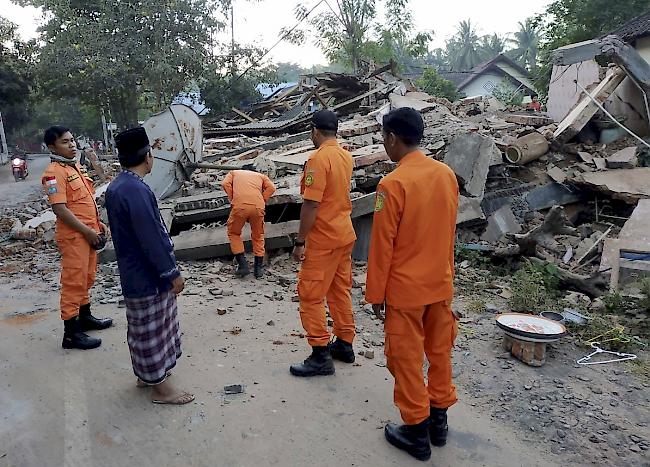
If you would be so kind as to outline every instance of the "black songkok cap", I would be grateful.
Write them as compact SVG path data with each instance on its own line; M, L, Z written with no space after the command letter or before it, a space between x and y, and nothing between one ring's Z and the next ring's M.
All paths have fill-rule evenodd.
M338 130L338 119L337 115L333 112L329 110L321 110L313 113L311 122L313 127L317 129L326 131L335 132Z
M128 167L136 165L142 162L143 158L151 149L149 140L144 127L136 127L122 132L115 136L115 141L119 155L120 163Z

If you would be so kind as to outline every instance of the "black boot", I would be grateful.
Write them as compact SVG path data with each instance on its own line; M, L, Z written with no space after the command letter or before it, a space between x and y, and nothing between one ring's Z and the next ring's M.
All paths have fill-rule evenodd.
M82 331L97 330L101 330L106 329L112 326L113 320L109 318L102 319L92 316L90 308L90 304L86 304L81 306L79 310L79 319L81 326Z
M447 409L440 409L431 407L430 411L429 426L429 433L431 444L438 447L441 447L445 445L448 432L447 415Z
M255 256L254 261L254 277L258 279L262 277L263 277L264 273L263 263L264 257L261 257Z
M312 353L303 363L290 366L290 373L295 376L306 377L325 375L331 375L335 373L335 368L328 347L324 346L320 347L312 347Z
M98 348L101 344L101 339L93 338L85 334L81 326L81 323L78 317L75 317L64 321L64 334L62 344L63 349L80 349L82 350Z
M354 363L355 359L355 356L353 348L351 344L337 337L335 341L329 343L328 345L332 358L346 363Z
M242 278L246 276L250 273L248 262L246 260L244 253L241 253L234 256L237 262L237 268L235 272L235 275Z
M430 421L427 419L416 425L398 425L390 423L385 426L385 436L388 442L394 446L406 452L417 459L423 461L429 460L431 456L431 450L429 442L427 429Z

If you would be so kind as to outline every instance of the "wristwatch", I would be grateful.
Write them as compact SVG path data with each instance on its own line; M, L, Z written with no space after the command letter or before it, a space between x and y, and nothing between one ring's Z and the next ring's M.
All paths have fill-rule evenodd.
M294 241L294 247L304 247L305 245L305 241L299 241L298 238L295 238Z

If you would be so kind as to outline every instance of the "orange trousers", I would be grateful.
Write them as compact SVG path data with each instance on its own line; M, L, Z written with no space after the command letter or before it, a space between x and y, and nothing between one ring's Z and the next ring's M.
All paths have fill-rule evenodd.
M265 253L265 245L264 222L265 210L252 205L245 205L236 207L232 207L227 223L227 231L232 253L235 255L245 252L244 245L241 239L241 232L246 222L249 222L251 226L251 236L253 247L254 256L264 257Z
M300 316L303 327L306 331L308 343L312 346L326 346L330 340L330 334L328 330L325 306L325 299L333 322L333 334L348 343L352 343L355 335L355 325L351 299L352 273L352 264L351 255L354 242L341 248L330 250L321 250L307 247L305 251L305 257L298 275L298 293L300 301Z
M60 306L62 319L66 320L78 316L80 306L90 303L89 290L93 285L95 280L97 263L97 252L92 248L81 234L75 233L73 237L57 240L58 247L61 255L61 291Z
M452 406L457 400L456 389L452 382L452 370L451 353L457 334L457 323L451 309L451 300L420 307L406 309L388 306L386 310L385 331L385 353L387 360L387 367L395 379L394 400L405 423L410 425L422 422L430 416L430 407L443 409ZM424 382L423 365L425 353L429 363L428 374L428 384Z

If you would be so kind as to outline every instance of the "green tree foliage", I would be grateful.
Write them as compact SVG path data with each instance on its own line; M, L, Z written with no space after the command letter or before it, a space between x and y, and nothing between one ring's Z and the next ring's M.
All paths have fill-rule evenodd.
M418 87L429 94L433 96L445 98L451 101L457 100L460 96L454 83L441 77L437 71L433 68L427 67L424 71L421 78L417 82Z
M600 37L616 29L626 22L650 9L650 0L618 0L614 2L607 0L556 0L549 5L544 13L535 18L535 24L539 25L542 39L540 57L541 65L537 75L539 88L548 90L552 66L550 62L550 55L553 50L563 46Z
M474 26L469 19L460 22L457 28L456 34L446 42L446 55L452 71L466 71L470 70L483 61L481 56L479 36Z
M207 64L203 76L198 82L201 96L204 100L206 107L210 109L210 115L217 115L229 111L233 107L243 107L260 99L261 95L257 89L258 84L278 84L278 79L276 67L262 64L262 58L267 50L254 47L246 47L236 44L234 56L236 65L223 67L224 61L216 59ZM234 70L235 76L231 75Z
M507 106L521 106L523 102L524 93L513 83L507 79L503 79L492 91L492 95L501 102Z
M409 7L409 0L384 0L383 5L386 11L386 24L378 24L376 20L379 4L374 0L335 0L331 8L309 17L310 11L305 4L299 3L295 9L297 18L301 20L309 18L309 22L316 35L316 43L323 51L330 62L343 65L346 69L357 72L361 70L366 62L387 63L392 60L400 67L409 66L415 59L425 56L433 33L425 32L413 33L414 23ZM302 43L306 38L306 31L298 30L289 35L293 43Z
M332 8L319 13L309 19L309 23L316 32L317 44L323 51L330 62L340 63L352 70L359 70L364 52L364 46L377 14L376 0L334 0ZM306 19L310 11L305 4L299 3L295 10L297 18L301 20ZM294 43L304 41L306 32L298 30L290 37Z
M539 27L537 23L532 18L528 18L525 22L519 22L519 30L514 33L514 38L508 41L514 48L509 50L508 55L532 72L536 71L538 64L538 57L540 40Z
M392 60L401 68L409 68L419 59L427 55L429 44L433 37L433 33L423 32L413 33L414 25L413 17L409 5L409 0L386 0L385 5L386 25L376 25L376 39L367 41L364 52L365 56L376 63L387 63Z
M3 120L6 132L11 134L27 121L29 117L28 107L29 103L29 97L33 84L33 78L30 66L31 48L33 44L26 44L20 41L17 35L17 26L0 16L0 110L3 114Z
M220 25L212 14L220 3L210 0L116 0L109 2L97 2L93 0L22 0L22 2L43 8L46 13L46 22L41 29L41 38L44 44L40 51L39 70L40 81L47 95L61 98L77 97L84 103L98 107L110 104L115 121L122 128L136 124L142 95L146 93L153 96L152 110L161 110L195 78L199 77L209 56L208 49L212 42L211 35Z
M482 36L480 39L479 48L479 54L481 58L481 61L488 61L493 59L503 52L506 46L506 39L499 35L495 33L494 34Z

